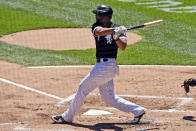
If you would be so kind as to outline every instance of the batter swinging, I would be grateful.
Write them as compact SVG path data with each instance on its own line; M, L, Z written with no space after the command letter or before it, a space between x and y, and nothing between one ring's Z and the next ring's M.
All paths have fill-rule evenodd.
M123 26L119 26L111 22L113 11L111 7L103 5L99 5L93 12L96 16L96 22L92 26L92 32L94 36L96 43L96 57L97 61L96 64L90 73L83 79L79 85L77 92L72 102L67 110L61 115L57 115L51 117L53 121L59 123L63 123L72 122L75 116L79 111L84 102L86 96L92 91L96 88L98 88L100 92L102 99L108 104L122 111L126 112L130 112L134 114L134 118L131 122L131 124L138 124L140 120L145 113L146 109L145 108L130 102L124 99L114 95L114 89L113 78L117 75L119 75L119 68L116 62L118 48L124 51L127 45L126 28Z

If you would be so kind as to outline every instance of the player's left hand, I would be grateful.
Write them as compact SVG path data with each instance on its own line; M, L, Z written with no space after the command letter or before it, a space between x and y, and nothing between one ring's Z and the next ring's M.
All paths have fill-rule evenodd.
M115 27L113 35L114 40L117 40L123 33L124 35L127 30L126 27L122 26L118 27Z
M115 33L118 34L125 33L127 30L127 28L123 26L118 26L120 27L115 27L114 30Z

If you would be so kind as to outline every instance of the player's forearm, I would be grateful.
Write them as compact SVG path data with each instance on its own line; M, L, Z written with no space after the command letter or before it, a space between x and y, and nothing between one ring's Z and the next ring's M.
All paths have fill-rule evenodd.
M114 30L114 28L96 28L94 34L97 36L104 36L112 34Z
M116 43L118 47L122 50L125 50L127 45L127 40L125 39L119 39L115 41L117 42Z

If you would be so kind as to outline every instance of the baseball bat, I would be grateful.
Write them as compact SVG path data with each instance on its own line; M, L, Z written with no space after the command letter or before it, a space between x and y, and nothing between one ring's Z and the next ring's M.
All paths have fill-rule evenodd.
M148 22L138 26L134 26L129 28L127 28L127 30L131 30L141 28L150 27L155 26L161 24L163 24L163 20L155 20L157 21Z

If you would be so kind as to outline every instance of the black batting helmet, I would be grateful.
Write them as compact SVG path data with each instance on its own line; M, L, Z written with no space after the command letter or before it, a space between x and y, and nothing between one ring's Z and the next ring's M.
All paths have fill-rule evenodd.
M93 10L94 15L95 14L102 15L108 15L112 16L113 12L112 8L109 6L103 5L99 5L96 10Z

